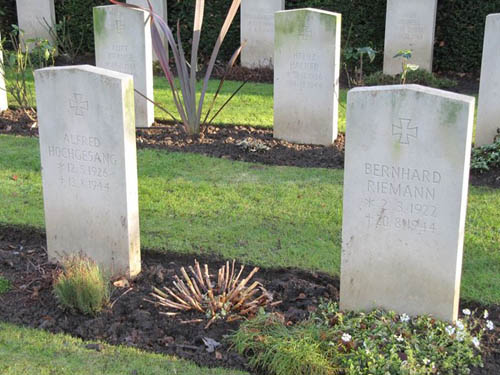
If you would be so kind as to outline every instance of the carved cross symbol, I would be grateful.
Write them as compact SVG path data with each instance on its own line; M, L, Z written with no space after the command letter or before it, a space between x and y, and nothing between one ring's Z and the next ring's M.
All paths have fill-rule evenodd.
M84 99L83 95L81 94L74 93L72 99L70 99L70 107L74 110L74 114L78 116L84 116L86 112L88 109L88 101L84 101L83 99Z
M392 131L393 136L399 136L399 140L400 144L410 144L410 138L418 139L418 127L416 126L411 127L411 119L400 118L400 124L398 125L393 124Z

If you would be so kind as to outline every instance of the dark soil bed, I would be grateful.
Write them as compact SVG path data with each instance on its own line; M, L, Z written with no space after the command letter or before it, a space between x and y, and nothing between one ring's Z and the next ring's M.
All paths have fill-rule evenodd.
M10 227L0 227L0 274L11 281L13 288L5 294L0 295L0 320L12 323L46 330L55 333L65 333L87 340L100 340L108 343L131 346L155 352L175 355L195 362L200 365L244 369L248 370L245 359L232 351L224 341L224 336L237 329L240 322L226 323L220 320L205 331L205 323L182 324L182 321L201 318L200 314L193 313L177 317L165 317L151 304L144 301L150 292L152 284L158 286L171 282L181 266L193 265L193 256L148 252L143 256L143 272L128 288L116 289L112 296L112 308L108 308L95 318L67 312L60 309L52 292L52 281L56 266L47 263L44 235L39 231L28 228ZM293 269L262 269L256 277L274 296L274 301L283 300L282 304L274 308L284 314L286 321L295 322L305 319L322 297L338 300L339 280L328 275ZM484 369L473 369L473 375L500 374L500 348L498 338L500 323L500 306L483 306L466 304L481 311L486 307L497 329L483 340L483 349L486 354ZM202 341L206 336L223 344L210 354ZM224 264L220 259L197 257L200 262L207 263L212 271ZM89 349L100 350L99 345L88 345Z
M172 151L198 153L213 157L272 165L325 168L343 168L344 162L344 134L340 133L334 145L328 146L301 145L279 140L273 138L272 129L263 129L244 126L209 126L201 137L188 137L181 126L165 123L155 123L154 128L137 130L137 144L139 148L147 148L166 149ZM0 114L0 134L9 134L27 136L38 136L38 129L30 119L19 110L8 110ZM472 171L470 180L473 185L500 188L500 168L483 173Z

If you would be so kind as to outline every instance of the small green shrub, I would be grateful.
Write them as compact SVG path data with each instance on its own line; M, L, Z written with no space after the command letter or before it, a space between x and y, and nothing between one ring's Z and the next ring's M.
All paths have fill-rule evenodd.
M60 304L65 308L74 311L78 311L84 314L95 315L101 311L103 307L109 303L110 293L110 280L104 274L96 263L85 257L79 255L65 258L62 262L63 268L54 283L54 292Z
M10 288L11 286L9 280L6 279L1 276L0 277L0 295L7 292Z
M465 319L452 324L436 320L428 316L412 318L405 314L399 315L393 312L374 311L369 313L341 312L335 303L323 303L307 321L288 327L278 315L263 314L242 324L237 332L231 336L230 340L238 352L248 356L250 365L272 374L283 375L309 374L320 375L340 373L347 375L404 375L418 375L431 374L456 375L469 374L469 367L481 365L480 342L483 332L494 329L493 322L474 318L469 310L464 310Z
M440 89L449 89L455 87L458 83L454 80L437 76L434 74L420 69L415 71L407 71L406 84L417 84ZM365 85L368 86L389 85L400 84L401 80L401 75L392 76L383 74L380 70L379 72L374 73L365 78Z
M471 165L471 170L476 170L482 172L489 171L490 169L499 168L500 166L500 135L493 144L480 147L474 148L472 152Z

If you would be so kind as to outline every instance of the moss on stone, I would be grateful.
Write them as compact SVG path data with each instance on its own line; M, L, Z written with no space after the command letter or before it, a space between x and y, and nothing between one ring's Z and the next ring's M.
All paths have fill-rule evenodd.
M107 13L105 9L101 8L94 8L93 12L94 32L96 41L103 32L105 28L106 22Z

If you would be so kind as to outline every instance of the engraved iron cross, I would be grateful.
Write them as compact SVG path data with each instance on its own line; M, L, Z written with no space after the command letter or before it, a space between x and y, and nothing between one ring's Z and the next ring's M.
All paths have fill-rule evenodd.
M74 109L74 114L78 116L84 116L86 112L88 109L88 101L84 101L84 96L81 94L74 93L72 99L70 99L70 108Z
M400 144L410 144L410 138L418 139L418 126L410 126L412 121L411 119L399 118L400 123L399 125L393 124L392 131L393 136L399 136L399 140Z

